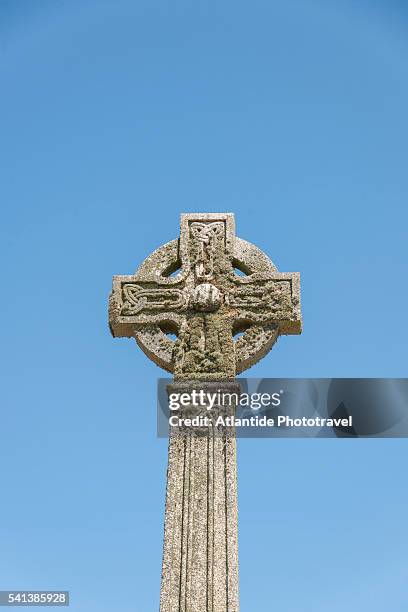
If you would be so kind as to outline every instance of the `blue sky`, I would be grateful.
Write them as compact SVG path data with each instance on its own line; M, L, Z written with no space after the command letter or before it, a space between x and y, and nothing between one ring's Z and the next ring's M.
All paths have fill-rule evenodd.
M251 376L307 377L358 376L404 377L408 331L406 323L408 82L408 9L403 1L196 1L20 0L0 3L1 132L0 165L2 292L2 415L0 533L0 589L70 589L74 612L147 612L158 610L167 445L155 437L155 384L160 372L129 340L112 340L107 327L107 299L113 274L130 274L153 249L177 236L180 211L233 211L238 235L257 244L269 254L281 271L301 271L304 324L303 336L282 338L269 356L249 372ZM239 440L240 566L242 611L319 612L406 611L408 603L406 440L257 440Z

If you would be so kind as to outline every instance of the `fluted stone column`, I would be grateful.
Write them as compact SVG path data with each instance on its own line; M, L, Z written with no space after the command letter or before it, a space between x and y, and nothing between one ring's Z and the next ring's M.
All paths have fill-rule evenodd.
M238 590L237 484L236 459L236 441L234 429L230 427L215 428L211 426L184 430L176 427L171 428L169 443L164 545L160 612L239 612ZM231 382L217 383L200 383L200 388L212 392L219 390L228 393L239 393L239 384ZM180 410L180 416L207 413L206 406L201 406L198 411L189 406ZM235 406L218 406L213 407L212 413L230 415L235 413ZM191 389L191 385L176 383L169 386L169 392L183 392Z

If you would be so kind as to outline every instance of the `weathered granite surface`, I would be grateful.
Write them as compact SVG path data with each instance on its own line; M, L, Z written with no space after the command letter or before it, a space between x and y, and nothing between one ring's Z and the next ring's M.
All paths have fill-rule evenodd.
M180 238L161 246L145 260L133 276L114 276L109 308L109 321L112 334L117 337L134 337L141 348L157 365L175 374L168 392L182 392L199 383L202 389L236 390L235 375L250 367L267 354L281 334L301 334L300 282L299 273L279 273L268 257L254 245L235 236L234 214L228 213L192 213L181 215ZM170 429L162 580L160 604L160 612L238 612L237 484L236 479L236 442L233 430L215 431L209 426L206 431L192 429L187 433L174 428Z
M109 312L111 332L116 337L134 337L146 354L161 367L175 374L175 379L216 379L231 378L253 365L269 351L280 334L297 334L301 332L300 293L299 273L279 273L267 256L255 246L235 236L235 226L233 213L182 214L180 238L160 247L142 263L135 275L114 277ZM168 338L170 332L177 335L176 342ZM235 342L233 335L244 332Z
M232 428L200 428L188 433L175 427L170 430L164 544L160 612L239 612L238 574L238 523L236 460L236 440ZM239 385L235 382L212 382L199 382L199 388L210 393L219 392L239 394ZM168 386L168 393L181 393L191 390L195 383L182 381ZM237 405L229 404L225 407L217 405L213 408L217 414L233 415ZM190 406L182 407L181 413L191 415ZM199 412L205 414L206 406L202 405Z

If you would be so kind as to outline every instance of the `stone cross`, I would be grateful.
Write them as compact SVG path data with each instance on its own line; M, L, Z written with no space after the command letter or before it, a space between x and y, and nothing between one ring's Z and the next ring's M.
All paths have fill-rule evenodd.
M192 213L181 215L180 238L161 246L145 260L133 276L114 276L109 308L110 330L115 337L134 337L146 355L166 370L174 374L174 383L169 386L169 392L186 390L198 382L201 388L236 389L235 376L253 365L267 353L281 334L301 334L300 278L298 273L279 273L268 257L254 245L235 236L234 214L228 213ZM170 431L160 612L238 612L237 496L235 435L225 431L216 436L213 432L180 436L177 431Z

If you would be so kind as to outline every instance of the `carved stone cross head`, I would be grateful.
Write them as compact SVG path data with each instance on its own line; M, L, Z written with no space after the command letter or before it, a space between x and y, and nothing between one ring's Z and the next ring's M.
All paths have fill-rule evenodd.
M190 213L181 215L180 238L158 248L144 261L133 276L114 276L109 308L110 329L114 337L134 337L146 355L167 371L173 372L176 379L198 379L207 380L231 378L253 365L268 353L280 334L300 334L302 325L300 306L300 273L279 273L269 258L254 245L235 236L234 214L230 213Z

